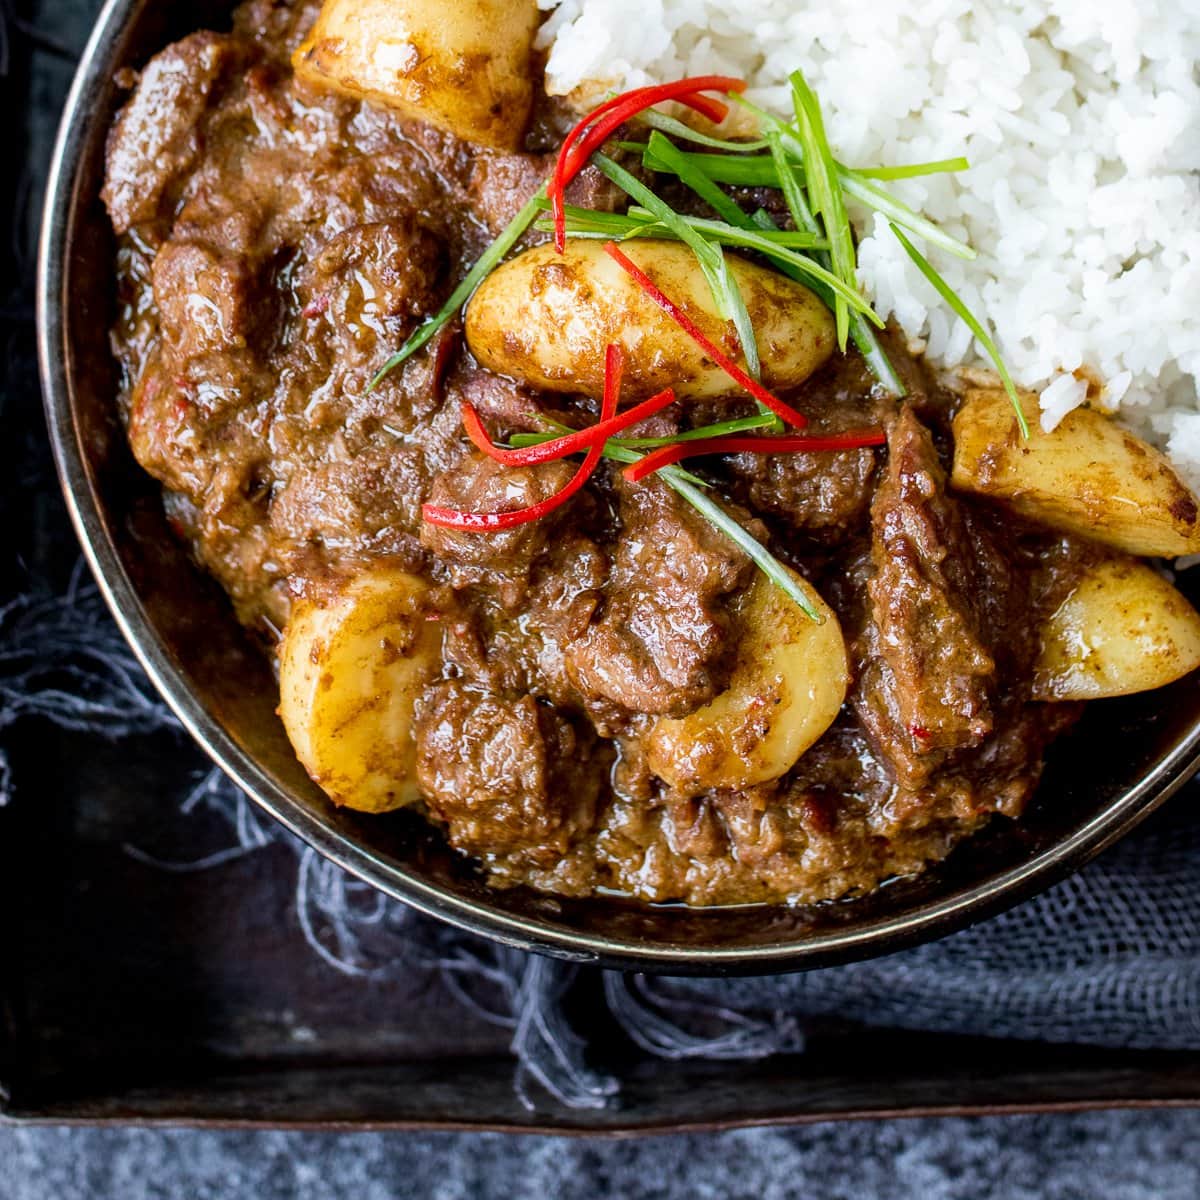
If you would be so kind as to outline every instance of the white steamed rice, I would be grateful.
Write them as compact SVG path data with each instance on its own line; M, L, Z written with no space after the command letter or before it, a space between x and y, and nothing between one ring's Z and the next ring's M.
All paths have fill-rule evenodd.
M1106 398L1130 424L1166 448L1194 483L1200 484L1200 170L1200 0L647 0L538 0L551 14L542 32L550 91L585 95L714 71L748 78L750 98L780 113L789 113L788 73L800 67L819 92L834 152L849 165L899 164L966 154L970 171L890 184L900 196L980 251L973 263L934 251L932 260L969 307L993 322L1003 354L1018 382L1040 391L1046 428L1084 400L1088 387L1071 373L1092 373L1106 383ZM882 221L859 212L861 283L876 305L946 368L983 362L982 349L918 273Z

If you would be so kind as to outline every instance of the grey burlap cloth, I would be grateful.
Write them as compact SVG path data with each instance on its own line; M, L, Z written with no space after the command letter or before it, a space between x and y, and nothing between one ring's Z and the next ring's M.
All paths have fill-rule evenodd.
M1005 915L939 942L869 962L786 977L712 980L601 978L613 1018L648 1052L667 1057L756 1057L803 1048L805 1027L825 1017L907 1029L1135 1048L1200 1048L1200 824L1192 818L1194 787L1173 802L1166 813L1073 878ZM5 436L0 447L0 507L6 532L0 566L7 602L0 612L0 748L30 720L52 720L86 738L129 738L130 754L137 754L137 736L175 726L113 626L87 574L72 568L77 557L49 466L32 359L32 226L51 128L70 74L70 48L82 45L94 0L62 0L33 7L28 19L3 25L11 10L6 0L0 10L0 71L8 93L5 111L27 114L27 169L6 200L13 232L2 296L4 383L0 406ZM296 918L314 953L344 975L412 980L434 971L450 982L461 1002L510 1028L521 1095L536 1095L535 1081L570 1106L612 1103L618 1085L587 1057L587 1029L571 1028L560 1003L573 968L504 949L417 917L296 844ZM164 869L220 870L226 861L290 837L263 816L218 773L201 774L179 783L180 822L201 806L228 817L228 845L190 864L163 864ZM14 790L0 749L0 803L22 803Z

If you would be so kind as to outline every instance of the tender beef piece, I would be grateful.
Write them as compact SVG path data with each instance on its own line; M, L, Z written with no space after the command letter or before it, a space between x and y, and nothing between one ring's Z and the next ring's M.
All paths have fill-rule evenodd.
M255 38L264 52L282 62L287 62L314 23L321 6L321 0L294 0L284 3L279 0L249 0L235 8L233 23L235 32Z
M435 235L408 216L396 219L355 225L334 234L302 270L298 294L304 318L324 317L332 326L361 341L364 331L398 341L416 318L438 307L445 266L445 251Z
M351 224L316 247L311 257L296 270L293 324L294 336L307 352L302 359L318 406L310 412L322 423L334 424L348 405L363 411L389 407L391 390L401 383L401 376L387 378L383 390L369 391L369 383L395 347L399 347L422 315L435 310L441 302L446 265L446 249L438 237L416 219L404 218Z
M381 443L354 455L298 466L285 481L270 482L269 528L282 560L296 570L306 563L345 567L366 564L379 557L400 558L411 570L425 563L416 532L421 528L420 498L427 486L423 459L418 450Z
M733 199L747 212L755 212L761 209L769 214L780 229L790 230L796 227L785 197L779 189L763 187L734 187L729 190Z
M994 727L990 690L997 674L981 603L990 590L1005 587L1007 568L982 526L972 522L961 504L945 493L946 479L929 432L907 406L889 431L889 468L872 505L874 573L868 585L870 616L859 647L863 662L853 701L877 747L904 786L919 788L950 752L979 745Z
M881 452L871 447L847 451L795 454L742 454L731 457L728 466L735 495L752 510L781 519L788 527L825 546L840 543L866 524ZM817 436L876 426L892 411L894 402L874 396L871 379L860 357L836 355L791 401L811 422L806 432Z
M566 188L565 197L566 203L601 212L611 212L624 211L630 201L625 193L594 166L586 166ZM622 152L617 155L627 168L636 164L636 159L630 162Z
M476 368L467 368L457 372L447 382L448 402L457 406L464 402L470 403L493 429L498 427L505 431L518 430L532 431L538 427L529 417L542 411L545 406L543 395L533 389L507 377Z
M530 691L564 707L578 708L582 705L564 659L570 648L586 634L591 621L604 601L604 588L611 571L610 555L595 539L564 522L549 542L544 553L531 567L528 590L518 611L492 623L492 639L486 658L488 672L511 689Z
M141 466L168 487L197 498L206 486L217 465L207 455L209 447L197 434L195 404L188 380L162 369L161 354L153 352L147 368L138 380L128 401L127 432L134 455Z
M169 349L180 362L203 355L250 350L262 356L269 351L277 326L279 302L268 274L256 269L252 260L197 241L167 241L154 259L152 278L160 328Z
M523 860L548 866L567 850L572 840L592 825L600 781L597 773L587 770L593 745L556 711L526 695L514 700L475 690L458 681L446 681L429 688L416 708L417 775L432 812L448 824L450 840L462 850L490 858L518 854Z
M137 88L115 122L108 139L106 180L101 194L118 235L158 216L165 192L174 179L194 163L203 148L200 119L220 84L244 61L240 44L232 37L201 31L182 39L152 59L141 75Z
M565 649L565 669L585 703L603 711L606 704L631 713L661 713L680 717L713 697L723 686L728 676L728 620L723 599L748 581L750 560L662 484L628 485L617 475L621 529L614 554L611 580L605 590L603 612L579 640Z
M471 164L468 185L468 192L471 209L494 235L500 233L511 221L551 172L553 165L549 157L485 150L479 152Z
M467 186L468 203L471 209L494 235L500 233L553 171L557 154L517 154L481 149L471 163ZM566 188L566 203L604 212L616 211L627 203L626 195L594 167L589 165Z
M447 568L450 581L457 589L481 584L494 587L502 602L514 605L526 592L531 564L544 551L556 525L553 518L527 522L499 532L465 532L425 523L421 530L421 543ZM545 500L561 489L574 474L575 464L560 461L527 468L511 469L473 450L456 466L435 478L429 496L429 504L474 512L501 512L525 508Z
M889 799L888 813L901 829L921 826L929 822L931 811L952 822L956 837L997 813L1015 819L1022 814L1040 779L1045 751L1052 740L1074 725L1082 711L1082 704L1028 704L1013 696L998 698L995 732L969 754L958 756L920 788L897 787Z

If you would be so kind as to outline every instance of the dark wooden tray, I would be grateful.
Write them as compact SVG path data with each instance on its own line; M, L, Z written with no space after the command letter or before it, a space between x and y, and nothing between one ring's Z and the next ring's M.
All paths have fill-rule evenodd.
M479 1019L432 983L415 994L393 985L344 979L326 967L302 940L292 902L296 858L286 846L273 846L204 874L164 874L128 856L128 843L168 859L192 860L229 837L223 826L177 812L182 787L208 764L194 745L168 734L110 744L29 721L6 731L17 785L16 802L0 809L0 1122L156 1123L340 1128L477 1128L584 1133L631 1133L848 1117L1200 1104L1200 1054L1125 1053L846 1029L813 1036L806 1054L758 1063L667 1063L641 1055L604 1020L595 973L582 973L570 1001L603 1066L623 1081L621 1104L602 1111L574 1112L546 1100L529 1112L516 1096L506 1032ZM77 553L49 467L32 369L32 333L27 313L5 314L7 439L0 447L0 510L7 512L10 545L0 564L0 599L40 579L61 590ZM37 58L38 87L30 89L29 55L15 56L0 95L29 120L30 177L42 170L53 109L69 77L68 64ZM21 204L6 187L2 223L21 225ZM71 8L80 39L92 5L82 0ZM0 277L10 285L29 269L4 259ZM37 186L16 189L31 204Z
M432 983L413 996L392 985L345 979L325 966L303 941L291 903L297 861L290 848L277 844L206 873L166 873L129 857L130 843L166 858L192 859L228 836L210 817L178 813L179 779L204 763L190 747L169 734L113 745L28 722L16 739L17 802L0 811L0 951L0 1120L20 1122L138 1123L335 1128L464 1128L621 1134L856 1117L1200 1104L1200 1054L1132 1053L848 1029L816 1035L805 1054L756 1063L667 1063L641 1055L605 1023L596 1002L597 976L581 974L571 1003L592 1031L599 1061L623 1080L622 1101L603 1111L570 1111L547 1099L529 1112L516 1097L506 1033L475 1017Z

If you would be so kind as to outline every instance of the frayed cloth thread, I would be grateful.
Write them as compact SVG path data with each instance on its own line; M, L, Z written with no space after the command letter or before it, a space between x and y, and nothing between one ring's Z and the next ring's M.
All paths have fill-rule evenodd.
M177 722L157 694L107 612L99 594L80 563L64 595L36 594L17 598L0 609L0 734L21 717L43 717L67 729L115 739L177 726ZM10 799L11 781L7 753L0 746L0 806Z

